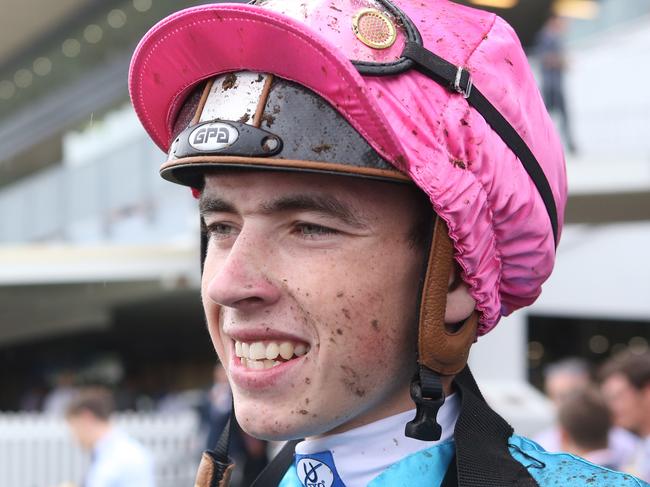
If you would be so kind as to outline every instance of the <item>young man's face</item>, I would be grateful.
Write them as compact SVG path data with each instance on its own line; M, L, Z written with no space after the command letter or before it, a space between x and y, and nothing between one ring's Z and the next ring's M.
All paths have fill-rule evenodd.
M66 418L68 425L73 436L83 449L90 450L93 448L96 440L95 435L97 420L90 412L83 410Z
M247 433L270 439L296 438L343 430L413 408L407 389L415 367L416 319L418 284L424 263L424 250L412 242L413 230L422 214L414 189L406 185L376 182L355 178L308 174L263 172L242 172L208 175L200 206L210 236L202 283L202 297L212 340L231 382L237 418Z

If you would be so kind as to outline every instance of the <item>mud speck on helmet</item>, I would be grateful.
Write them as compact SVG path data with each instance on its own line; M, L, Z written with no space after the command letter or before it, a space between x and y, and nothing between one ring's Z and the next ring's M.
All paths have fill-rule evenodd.
M324 143L311 147L311 149L314 153L319 154L322 152L327 152L333 147L329 144Z
M467 169L467 166L465 162L459 159L451 159L450 161L454 167L456 167L464 170Z
M269 114L265 114L262 118L262 121L266 122L267 127L271 127L275 121L275 117L273 115Z
M237 80L237 76L233 73L229 73L225 78L222 84L222 89L225 91L233 88L236 84Z

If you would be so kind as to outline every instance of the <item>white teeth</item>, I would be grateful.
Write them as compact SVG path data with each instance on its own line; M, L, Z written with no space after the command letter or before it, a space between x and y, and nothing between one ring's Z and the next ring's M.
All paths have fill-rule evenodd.
M249 369L261 370L262 369L269 369L277 366L282 364L282 362L273 360L254 360L243 357L241 360L242 365Z
M268 342L265 346L264 342L259 341L251 343L235 341L235 355L240 358L243 366L250 369L264 369L274 367L283 363L279 358L280 356L284 361L307 354L309 347L304 344L295 344L291 342Z
M279 353L282 358L286 360L288 360L292 358L294 353L294 347L292 343L288 342L284 342L280 344L279 349Z
M270 360L274 360L279 354L279 348L278 344L274 342L270 342L266 347L266 359Z
M257 360L247 360L246 366L250 369L264 369L265 365L263 361Z
M255 342L250 345L249 353L248 357L254 360L266 359L266 348L262 342Z

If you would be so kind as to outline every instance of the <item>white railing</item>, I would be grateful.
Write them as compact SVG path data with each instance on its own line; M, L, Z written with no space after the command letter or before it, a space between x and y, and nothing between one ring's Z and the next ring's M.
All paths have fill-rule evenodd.
M0 413L0 487L52 487L80 485L88 462L88 456L75 444L64 419L31 413ZM138 440L151 454L155 461L156 487L180 487L193 485L201 449L198 427L198 414L189 412L163 415L159 414L126 413L115 416L116 426Z

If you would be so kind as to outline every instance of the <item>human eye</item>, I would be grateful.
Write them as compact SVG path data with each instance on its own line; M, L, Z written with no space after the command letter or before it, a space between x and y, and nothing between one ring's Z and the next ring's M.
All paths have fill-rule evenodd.
M309 239L313 239L322 238L338 234L338 231L329 227L324 226L312 223L304 222L299 222L295 224L295 232L299 237Z
M223 240L231 237L236 234L236 230L234 226L228 223L219 221L215 222L206 222L205 226L207 231L208 236L212 239Z

